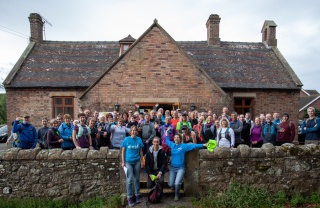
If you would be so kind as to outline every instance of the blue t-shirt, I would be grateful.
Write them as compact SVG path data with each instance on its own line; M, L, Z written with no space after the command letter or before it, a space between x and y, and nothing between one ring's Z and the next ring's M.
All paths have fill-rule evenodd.
M172 157L171 162L171 166L180 168L181 167L185 167L185 156L186 152L191 151L195 149L199 149L203 148L203 144L176 144L170 140L168 136L166 136L166 143L171 149L171 155Z
M125 148L125 161L128 162L136 162L140 160L140 147L141 149L144 145L141 138L136 136L137 137L133 138L131 136L127 136L122 143L121 147Z

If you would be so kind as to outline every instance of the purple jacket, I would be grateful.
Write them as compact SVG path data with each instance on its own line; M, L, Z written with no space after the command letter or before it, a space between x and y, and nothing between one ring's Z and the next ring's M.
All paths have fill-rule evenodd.
M259 142L262 141L262 137L261 136L262 132L261 125L256 126L255 124L251 131L251 134L250 139L251 143L253 142L257 142L255 141Z
M168 128L171 127L171 129L172 130L168 131L168 136L171 141L173 141L174 135L176 134L176 130L174 126L171 124L165 124L161 126L158 130L161 135L161 140L162 144L166 144L166 137L165 133Z

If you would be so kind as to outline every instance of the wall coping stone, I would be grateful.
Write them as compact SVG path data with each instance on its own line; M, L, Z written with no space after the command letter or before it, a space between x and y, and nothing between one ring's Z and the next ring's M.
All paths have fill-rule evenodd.
M43 149L37 154L36 159L39 160L47 160L48 158L48 156L49 150L45 149Z
M102 157L101 158L101 153L100 155L98 150L89 150L87 155L87 159L106 159Z
M100 147L99 152L99 153L101 156L101 158L105 159L105 157L106 159L109 151L109 147Z
M7 149L4 154L3 156L3 160L16 160L18 155L18 152L22 149L20 148L9 148L11 149Z
M261 148L261 149L265 150L266 154L266 157L270 158L274 158L275 152L275 147L270 143L265 143L267 144L263 144Z
M250 157L251 155L251 148L247 145L239 145L237 148L239 149L241 157Z
M7 150L0 150L0 160L3 160L3 157L6 151Z
M19 160L35 160L37 155L41 150L41 148L35 148L33 149L28 149L20 150L18 153L17 158L19 158Z
M60 159L60 156L63 150L64 149L58 148L54 149L49 149L48 158L48 160L56 160Z
M62 160L71 160L72 158L72 154L73 150L65 150L61 153L60 158Z
M120 152L120 150L109 150L107 155L107 159L118 159L120 155L121 150Z
M88 148L83 148L81 149L73 149L72 152L72 159L81 160L87 159L87 155L89 150Z
M251 148L246 145L240 145L236 148L218 147L212 152L210 152L205 149L200 150L200 159L216 159L239 158L262 158L271 159L283 157L287 157L294 156L298 157L305 156L316 156L320 155L320 146L315 144L303 145L297 145L289 143L286 143L280 146L276 146L276 147L269 143L263 144L261 148ZM19 149L21 148L12 148L5 150L0 150L0 160L47 160L69 160L73 159L77 160L94 159L118 159L121 154L121 150L111 150L107 147L101 147L100 150L90 150L86 148L82 149L66 150L58 149L60 148L54 149L44 150L39 148L24 150Z

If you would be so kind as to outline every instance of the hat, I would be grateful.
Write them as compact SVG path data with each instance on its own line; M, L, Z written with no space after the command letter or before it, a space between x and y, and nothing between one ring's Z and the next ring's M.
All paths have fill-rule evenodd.
M181 111L181 109L177 109L177 111Z
M187 116L187 114L188 113L184 112L180 115L185 116Z
M24 118L30 117L30 115L28 114L24 114L23 117Z
M187 130L188 128L188 126L184 125L182 125L181 128L181 130Z

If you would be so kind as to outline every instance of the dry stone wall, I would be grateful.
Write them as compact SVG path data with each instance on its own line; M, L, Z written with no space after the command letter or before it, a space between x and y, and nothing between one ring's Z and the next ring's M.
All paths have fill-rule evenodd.
M44 150L39 149L27 150L21 150L18 148L13 148L5 151L0 151L0 197L45 197L55 199L59 199L75 201L87 199L95 196L106 197L111 194L120 193L119 155L119 151L109 150L106 148L101 148L100 151L84 149L78 150L64 150L60 149Z
M27 150L13 148L0 151L0 197L43 197L76 201L81 201L95 196L106 197L112 194L125 192L125 177L120 165L120 151L102 148L98 151L85 149L77 150L64 150L60 149L44 150L39 149ZM214 190L220 192L226 189L230 183L235 182L268 189L274 192L281 190L286 191L289 195L298 192L305 195L320 191L320 146L314 145L299 146L292 144L285 144L279 147L275 147L270 144L266 144L259 148L250 148L245 145L241 145L237 148L216 148L212 154L206 150L195 150L186 154L186 172L184 182L184 190L187 195L199 195L210 190Z
M314 145L299 146L292 144L285 144L279 147L275 147L271 144L265 144L260 148L250 148L246 145L241 145L237 148L230 149L226 148L216 148L212 154L206 150L200 150L199 153L191 152L187 156L188 161L199 157L199 163L190 162L187 166L186 180L187 193L192 194L199 195L199 193L211 190L220 191L225 190L230 183L235 182L242 184L247 184L261 188L265 188L273 192L283 190L290 195L296 192L306 195L316 192L320 192L320 146Z

